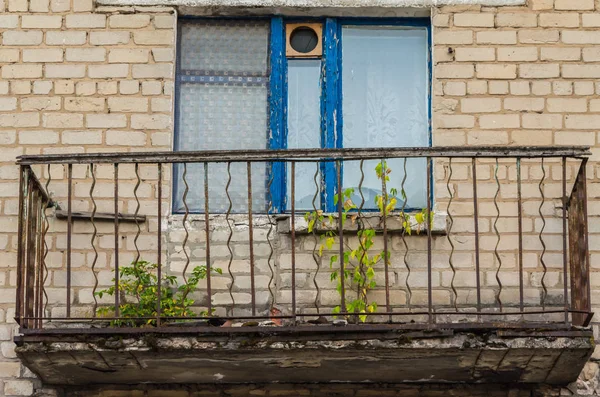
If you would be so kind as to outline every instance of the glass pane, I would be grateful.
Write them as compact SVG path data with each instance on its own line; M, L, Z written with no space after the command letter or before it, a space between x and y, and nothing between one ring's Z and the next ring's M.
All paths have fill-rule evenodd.
M287 143L289 149L312 148L321 148L320 127L320 78L321 60L290 59L288 63L288 136ZM317 165L313 163L296 163L295 210L313 210L313 197L318 188L315 184L314 178ZM287 175L287 210L291 208L290 202L291 198L291 171L288 164ZM315 208L320 209L320 195L316 195ZM317 179L320 186L320 174Z
M428 86L427 33L425 29L409 29L397 27L363 26L345 26L342 31L343 70L342 74L343 96L343 144L344 148L377 147L406 147L429 146L428 127ZM407 163L407 176L405 187L408 208L421 208L426 206L426 163L424 159L410 159ZM370 208L375 208L374 200L376 195L381 193L381 181L377 179L375 172L377 161L366 161L363 168L365 174L363 193ZM357 187L360 180L359 162L347 162L344 166L344 188ZM396 188L399 192L403 176L403 160L388 160L387 164L392 170L387 189ZM353 199L359 204L361 198L357 196ZM399 197L400 208L403 203Z
M267 57L269 28L266 22L241 23L233 22L183 22L181 36L181 65L179 97L178 135L175 150L213 150L264 149L268 148L267 127L268 64ZM209 169L209 212L220 213L228 211L229 203L225 190L227 179L226 164L210 164ZM187 167L187 180L190 188L185 201L192 212L204 212L204 172L202 164L192 164ZM231 164L232 180L228 191L232 201L232 212L247 212L247 185L246 164ZM264 164L253 164L252 174L253 194L253 211L266 212L266 168ZM183 196L185 188L182 178L183 165L175 165L175 192L174 209L179 212L184 211Z

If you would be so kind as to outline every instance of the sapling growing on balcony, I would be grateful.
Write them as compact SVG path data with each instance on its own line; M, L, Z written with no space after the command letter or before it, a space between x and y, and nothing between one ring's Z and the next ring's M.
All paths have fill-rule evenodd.
M119 319L111 321L111 326L133 326L156 325L158 302L158 287L161 291L160 304L161 317L195 317L196 313L191 308L196 301L188 297L197 289L199 281L207 277L207 269L205 265L198 266L194 268L190 277L185 279L184 283L180 285L176 276L163 274L159 283L157 273L158 265L142 260L132 262L131 266L121 267L119 273L118 292L122 298L119 307ZM97 315L101 317L112 316L115 312L115 305L97 308ZM101 300L104 295L114 296L116 292L114 285L109 288L95 293ZM222 274L222 270L218 268L210 268L216 274ZM212 314L204 310L199 316L206 317Z
M339 255L332 255L329 262L331 271L330 280L336 283L336 289L341 297L343 284L346 291L345 305L347 313L354 313L361 322L366 322L369 313L377 313L377 303L369 300L369 291L376 288L376 266L383 261L390 262L390 252L383 251L372 254L376 232L375 228L371 227L365 228L360 218L360 212L358 206L353 202L352 198L355 193L355 188L346 188L334 196L334 204L337 205L342 199L342 211L341 216L342 228L349 219L354 224L359 223L356 233L358 244L352 247L348 242L339 241L345 248L343 255L343 275L339 274L342 270L334 265L340 261ZM308 223L308 233L321 228L325 231L320 235L321 243L317 254L322 258L324 249L330 250L339 238L336 229L336 221L331 214L326 217L321 210L305 213L305 219ZM375 171L378 179L382 181L382 194L375 195L375 204L382 217L392 216L398 203L397 189L393 188L388 191L387 186L392 170L388 167L386 162L382 161L376 166ZM411 235L415 226L417 235L423 230L429 219L433 226L433 210L429 216L426 208L414 214L414 223L410 214L405 212L405 205L398 214L403 228L403 233ZM403 188L400 192L404 203L406 203L406 193ZM333 308L333 313L341 313L341 305ZM352 294L355 299L347 299Z

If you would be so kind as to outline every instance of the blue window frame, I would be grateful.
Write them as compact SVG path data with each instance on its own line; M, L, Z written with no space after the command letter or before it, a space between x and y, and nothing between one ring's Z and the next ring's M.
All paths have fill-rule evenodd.
M427 146L431 144L430 118L431 46L431 32L429 19L413 18L373 19L331 18L301 22L321 22L323 27L323 56L307 59L287 58L285 28L289 21L280 16L267 19L219 21L200 19L182 21L179 35L175 150L267 148L275 149L404 146ZM253 208L267 210L266 201L269 196L272 212L279 213L289 209L289 186L290 171L280 162L257 169ZM224 96L231 95L227 104L232 106L230 118L217 117L219 128L230 124L248 127L251 138L245 143L232 136L232 146L211 146L209 133L188 130L190 125L211 130L210 104ZM408 207L420 208L426 205L426 166L424 160L410 159L407 185L413 188L407 203ZM313 176L317 167L313 164L298 164L296 172L296 210L311 209L315 186ZM317 203L325 211L335 211L333 199L337 187L334 163L323 163L318 171L321 193ZM174 212L180 212L183 207L181 198L185 187L179 182L184 170L179 166L174 169ZM188 189L187 202L191 212L203 212L204 204L200 189L195 193ZM357 165L347 161L343 169L344 187L351 187L358 175ZM234 192L234 211L245 212L245 183L241 180L236 182L240 192ZM214 188L217 203L223 181L221 176L219 181L209 181ZM194 169L185 169L188 175L205 175L201 164ZM224 212L224 208L214 205L211 191L210 212ZM401 163L390 165L398 175L403 172ZM223 86L231 88L231 82L240 84L233 91L217 89ZM227 137L218 136L218 145L227 145ZM209 53L209 60L192 58ZM370 163L364 166L365 174L369 174L370 167ZM222 50L238 45L240 50ZM218 72L224 65L230 69ZM366 191L368 196L370 187L366 182ZM193 105L196 97L203 98ZM197 63L201 70L193 69Z

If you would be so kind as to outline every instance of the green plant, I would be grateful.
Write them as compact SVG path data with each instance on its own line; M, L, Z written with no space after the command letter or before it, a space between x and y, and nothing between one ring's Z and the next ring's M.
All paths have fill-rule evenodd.
M118 292L122 298L119 307L119 319L110 321L112 326L131 326L156 325L158 302L158 293L159 287L161 292L160 305L161 317L192 317L196 315L190 308L196 302L187 296L195 291L200 280L205 279L207 275L207 269L204 265L195 267L190 278L184 280L184 284L180 285L175 275L163 274L159 283L157 273L158 265L145 261L133 261L130 266L120 267L119 272ZM102 317L115 313L115 305L97 308L97 314ZM95 293L100 299L105 295L113 296L116 292L114 285L109 288ZM222 270L214 267L212 271L217 274L222 274ZM203 311L200 316L209 316L209 312Z
M330 280L336 283L336 288L341 297L343 284L344 289L356 291L356 298L349 300L346 292L345 304L346 312L356 314L361 323L367 320L367 313L376 313L378 303L369 301L368 292L377 286L375 279L376 273L376 266L382 261L389 263L391 257L390 252L382 251L372 255L371 251L377 231L373 227L365 228L359 218L360 214L356 205L352 200L355 190L350 187L334 195L334 204L337 205L342 200L341 222L343 227L348 219L354 224L358 222L358 229L356 233L358 244L353 247L343 241L338 242L345 245L342 268L334 268L334 264L340 260L338 255L331 256L329 265L331 270ZM322 258L324 249L330 250L336 242L337 237L335 219L331 214L326 217L321 210L305 213L309 234L321 227L326 231L320 235L321 243L317 254ZM382 181L382 194L375 196L375 203L381 216L390 216L396 209L398 201L396 188L391 188L388 193L387 185L392 170L388 167L386 161L382 161L376 166L375 171L378 179ZM426 208L421 211L413 214L416 225L416 233L419 234L429 219L433 225L433 212L429 216ZM411 214L405 213L404 206L399 215L403 225L404 232L411 235L413 230ZM341 313L341 306L336 306L332 312ZM406 194L403 189L401 193L403 201L406 202Z

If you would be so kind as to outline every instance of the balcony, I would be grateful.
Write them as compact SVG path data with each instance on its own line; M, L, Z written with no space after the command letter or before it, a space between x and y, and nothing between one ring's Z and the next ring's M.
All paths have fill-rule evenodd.
M574 381L594 349L591 331L587 327L591 319L587 222L586 169L589 147L438 147L414 148L47 155L21 157L16 318L20 326L17 353L24 363L48 384L71 385L143 383L326 383L330 382L564 384ZM422 207L416 197L425 197Z

